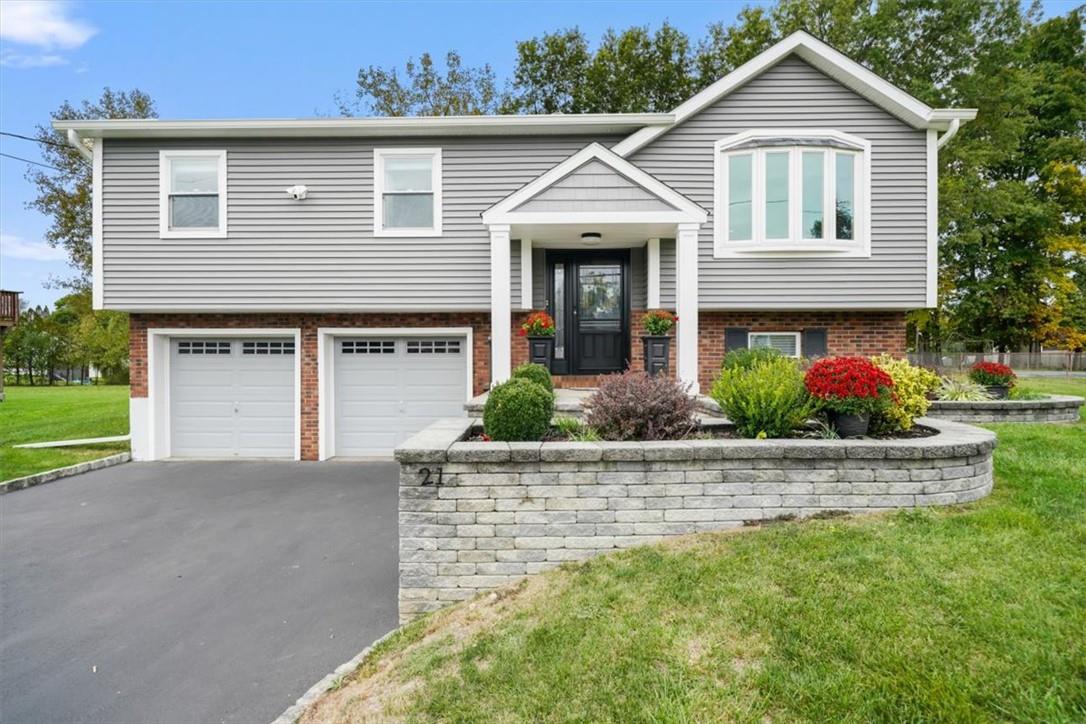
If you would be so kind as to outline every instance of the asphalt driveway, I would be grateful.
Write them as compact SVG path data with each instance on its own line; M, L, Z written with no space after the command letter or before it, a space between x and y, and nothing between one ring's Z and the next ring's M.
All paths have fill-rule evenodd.
M112 724L186 724L190 722L269 722L317 680L396 625L397 469L394 463L178 462L126 464L0 497L0 720L9 724L37 722L108 722Z

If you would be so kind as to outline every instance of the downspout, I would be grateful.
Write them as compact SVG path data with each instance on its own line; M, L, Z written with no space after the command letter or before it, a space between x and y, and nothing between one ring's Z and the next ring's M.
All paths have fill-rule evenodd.
M937 140L937 148L940 149L956 135L960 127L960 119L954 117L951 121L947 131Z
M67 140L80 154L86 161L93 163L93 154L86 146L83 142L83 140L74 129L69 129L67 132Z

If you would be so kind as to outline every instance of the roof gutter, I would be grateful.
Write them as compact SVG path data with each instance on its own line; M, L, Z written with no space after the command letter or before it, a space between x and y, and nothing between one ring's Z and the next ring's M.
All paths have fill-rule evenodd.
M93 163L93 152L87 148L78 132L74 129L67 129L67 140L80 154L86 160Z
M961 124L961 121L958 117L951 120L948 130L937 140L937 149L941 149L945 145L957 134Z

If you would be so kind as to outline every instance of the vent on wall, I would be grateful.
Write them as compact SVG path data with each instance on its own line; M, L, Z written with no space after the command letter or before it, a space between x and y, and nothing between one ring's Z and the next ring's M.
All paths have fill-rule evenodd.
M179 340L177 350L179 354L202 355L210 355L214 354L223 355L228 355L231 351L231 342L227 341L203 340Z
M395 340L374 340L344 340L340 342L340 349L343 354L393 354L395 351Z
M293 355L295 352L295 343L291 340L287 340L273 341L244 341L242 351L243 355Z
M408 354L460 354L460 340L408 340L406 350Z

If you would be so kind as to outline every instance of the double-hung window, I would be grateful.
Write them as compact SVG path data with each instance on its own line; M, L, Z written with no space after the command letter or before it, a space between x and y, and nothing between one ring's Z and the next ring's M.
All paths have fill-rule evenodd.
M160 236L164 238L196 238L225 237L227 233L227 199L226 178L227 158L225 150L179 150L160 152Z
M374 207L374 233L378 236L439 236L442 229L442 189L441 148L405 148L401 149L374 149L375 190Z
M749 131L716 142L716 213L714 235L716 256L792 253L805 256L823 254L869 256L870 143L861 138L836 131L781 130Z

